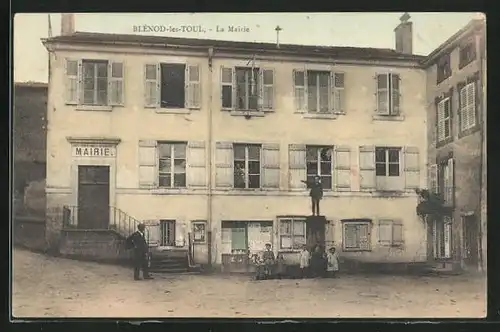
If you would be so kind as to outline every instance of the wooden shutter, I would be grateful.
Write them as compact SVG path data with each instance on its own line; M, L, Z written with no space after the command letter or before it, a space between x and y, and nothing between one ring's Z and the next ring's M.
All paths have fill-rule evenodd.
M379 243L383 245L391 245L392 243L392 230L393 222L389 220L381 220L380 222L379 220L378 231Z
M473 128L476 124L476 90L476 83L474 82L468 85L466 91L467 89L467 108L466 113L467 111L468 128Z
M139 143L139 186L143 188L151 188L157 186L158 174L158 169L157 165L158 161L157 152L157 142L149 140L140 140Z
M160 91L161 93L160 85L161 81L160 64L146 64L144 67L144 83L145 107L150 108L156 108L160 107Z
M405 183L405 188L413 190L420 187L420 170L419 149L416 147L405 147L404 152L404 161Z
M332 108L333 112L337 113L341 113L345 112L345 88L344 90L345 84L345 73L339 72L335 72L332 75L331 83L332 81L332 91L333 103Z
M232 188L234 183L233 154L233 144L229 142L216 142L215 162L216 163L215 186L219 188Z
M389 110L391 115L399 115L400 113L400 96L401 98L400 89L400 75L398 74L390 74L391 80L390 79L391 85L391 93L392 109Z
M375 146L360 146L359 157L359 166L360 170L359 174L360 178L360 189L363 190L370 191L375 190L376 186L375 165Z
M221 105L223 110L234 110L236 103L236 85L235 72L234 68L230 67L226 67L222 66L221 69ZM231 97L230 96L231 104L229 105L224 104L223 96L224 90L230 91Z
M65 104L75 105L79 104L80 92L82 76L82 64L80 60L65 59Z
M344 223L343 226L343 248L346 249L355 249L359 247L358 239L359 240L357 225L350 224L348 223Z
M262 163L263 161L262 170L262 188L268 188L279 189L280 185L280 155L279 144L262 144Z
M124 106L124 66L123 62L108 62L108 104L114 106Z
M299 112L307 112L307 71L300 69L294 69L292 73L293 77L292 77L294 85L294 100L295 110Z
M369 250L370 248L371 241L370 234L370 225L368 224L360 224L358 225L359 235L359 249L362 250Z
M201 109L201 67L196 64L186 64L185 81L185 104L186 108L191 109Z
M434 219L432 222L432 238L433 252L433 256L434 258L438 258L439 255L438 250L437 231L437 221Z
M377 113L381 115L390 115L389 104L389 74L376 74L376 87L377 93L376 91L377 103Z
M451 243L452 233L451 235L452 229L452 225L451 221L449 217L445 217L444 220L444 257L442 258L451 258Z
M463 131L467 128L468 122L468 116L467 107L468 103L467 98L467 87L462 84L458 84L457 87L459 90L459 107L460 123L460 127L461 131Z
M160 244L161 233L160 228L160 221L158 220L145 220L144 222L146 226L147 230L148 237L147 241L149 246L159 246Z
M447 162L447 166L446 168L447 170L445 188L444 188L446 195L446 203L451 204L453 204L454 198L454 160L453 158L449 158Z
M351 160L350 148L347 146L335 146L335 157L333 161L335 169L335 186L337 191L351 191Z
M400 245L404 243L404 231L402 222L399 220L395 220L392 224L392 244L395 245Z
M192 141L188 143L187 156L187 162L188 166L187 171L187 183L188 187L207 187L206 160L206 150L204 141Z
M306 184L300 181L307 180L306 171L306 145L301 145L289 144L289 183L290 189L306 189Z
M437 164L433 164L429 166L429 191L433 193L438 193L438 166Z
M259 81L261 89L260 98L258 98L263 100L262 109L266 112L272 112L275 108L275 91L274 86L275 78L274 69L260 69L261 74L262 72L261 79Z
M437 142L442 142L445 138L445 124L444 120L445 116L445 100L440 101L437 105L437 119L436 123L437 127Z

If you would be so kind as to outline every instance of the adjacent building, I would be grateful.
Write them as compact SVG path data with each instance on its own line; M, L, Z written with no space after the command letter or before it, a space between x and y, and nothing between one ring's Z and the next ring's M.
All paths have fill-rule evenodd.
M484 20L474 20L450 38L429 55L423 63L427 73L427 93L428 119L427 133L429 145L428 154L430 188L444 198L447 215L440 220L434 220L429 227L429 258L454 264L464 269L486 268L486 216L485 212L486 202L486 121L486 86L485 25Z

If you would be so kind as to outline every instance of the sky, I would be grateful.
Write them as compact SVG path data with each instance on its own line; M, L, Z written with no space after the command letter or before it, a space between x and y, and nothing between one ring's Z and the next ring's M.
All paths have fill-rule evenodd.
M131 13L83 13L75 14L75 30L85 32L159 35L164 36L256 42L276 42L277 35L275 29L279 25L282 29L279 34L280 43L289 44L386 48L395 48L394 28L400 23L399 19L403 13L393 12L391 13L174 13L135 14ZM47 69L48 59L47 52L39 39L48 37L48 14L38 13L34 14L17 14L14 18L14 82L47 82ZM414 13L410 12L414 36L414 54L427 55L479 14L468 12ZM178 27L194 25L201 26L205 32L134 32L134 27L144 25L163 27ZM50 14L53 36L60 35L61 14ZM248 28L241 32L229 32L228 26Z

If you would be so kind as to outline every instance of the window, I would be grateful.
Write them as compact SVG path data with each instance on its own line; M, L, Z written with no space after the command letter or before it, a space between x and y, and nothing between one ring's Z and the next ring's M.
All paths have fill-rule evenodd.
M434 259L447 259L451 258L451 246L452 224L452 219L449 217L444 217L443 220L435 220L433 224L433 231L434 239L433 243Z
M174 220L160 220L160 232L161 236L160 241L160 246L175 246L176 244L176 221Z
M333 147L329 146L306 146L306 157L307 179L307 183L312 183L315 176L320 176L322 184L323 189L330 190L332 189L332 180L333 164L332 159L333 151Z
M144 68L145 96L145 107L176 109L186 108L191 109L199 109L201 106L201 74L199 65L195 64L163 63L159 64L146 64Z
M251 188L253 189L260 188L261 158L261 145L245 144L233 144L234 170L234 188L248 189Z
M371 223L368 221L342 220L343 230L343 251L365 251L370 250L370 231Z
M448 97L438 103L437 108L437 139L439 143L451 137L451 102L449 97Z
M476 125L476 114L475 85L475 81L466 85L460 89L459 101L460 99L460 122L461 132L472 128Z
M329 71L318 71L310 70L306 71L298 70L293 70L294 88L296 110L307 110L311 113L324 113L341 112L345 111L344 106L345 99L344 94L344 73L333 73Z
M377 83L377 113L380 115L400 115L400 77L398 74L390 73L385 74L380 74L376 75Z
M88 59L76 60L68 60L66 62L66 94L65 98L67 104L94 106L123 105L123 82L124 72L123 63L117 62L110 62L106 60L92 60Z
M476 59L476 45L474 39L470 39L467 43L460 47L459 52L459 69L461 69Z
M400 148L395 148L377 147L375 150L375 160L376 176L387 176L391 177L400 176Z
M438 165L438 171L437 169L438 174L437 179L439 188L438 191L442 196L446 205L452 205L454 201L454 162L453 157L443 162Z
M439 84L446 79L452 75L450 59L450 54L447 54L442 56L442 57L437 64L437 84Z
M178 188L186 187L186 143L164 142L158 142L159 170L159 187Z
M274 107L274 70L253 67L221 67L221 99L222 109L228 110L251 111L272 111Z
M292 218L287 219L280 219L280 249L299 249L306 244L306 224L304 219Z
M193 227L193 239L194 243L205 243L206 239L206 222L204 221L195 221L192 223Z
M402 223L391 220L380 220L379 225L379 244L386 246L399 246L403 244L403 227Z

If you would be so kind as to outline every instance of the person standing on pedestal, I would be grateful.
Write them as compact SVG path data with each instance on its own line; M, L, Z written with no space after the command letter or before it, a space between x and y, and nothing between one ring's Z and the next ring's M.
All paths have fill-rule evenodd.
M302 180L303 183L307 184L308 188L310 188L310 194L312 206L312 215L315 216L313 215L319 216L320 214L319 202L323 197L323 190L321 181L319 176L315 176L313 182L310 182Z

